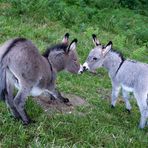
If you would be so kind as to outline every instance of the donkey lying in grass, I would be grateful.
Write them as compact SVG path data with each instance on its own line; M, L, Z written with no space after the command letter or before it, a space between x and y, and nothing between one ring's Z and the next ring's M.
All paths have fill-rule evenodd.
M133 92L140 110L141 116L139 127L144 128L145 127L148 116L148 64L141 63L136 61L133 61L128 59L124 59L122 55L116 51L112 50L112 42L110 41L105 47L101 45L99 41L97 40L96 35L93 35L93 41L95 45L95 48L91 50L86 61L83 65L83 70L85 71L86 70L93 71L99 67L103 67L107 69L112 83L112 98L111 103L112 107L116 107L115 106L120 89L122 86L122 90L123 98L125 102L127 110L129 111L131 110L131 106L129 100L129 92Z
M46 53L42 56L39 52L36 46L30 41L24 38L18 38L10 40L4 43L0 48L0 92L1 98L5 99L7 104L12 112L13 116L18 119L21 119L24 125L28 125L31 121L24 108L27 97L31 95L34 96L39 96L41 93L46 92L52 95L54 98L59 99L64 102L68 102L69 100L61 95L55 88L56 72L65 69L73 73L78 73L80 66L75 48L76 48L77 39L74 39L68 46L68 40L69 34L67 33L64 37L62 43L57 45L52 48L47 49ZM19 90L14 98L13 96L14 86ZM50 62L50 53L54 59L51 59L53 63Z

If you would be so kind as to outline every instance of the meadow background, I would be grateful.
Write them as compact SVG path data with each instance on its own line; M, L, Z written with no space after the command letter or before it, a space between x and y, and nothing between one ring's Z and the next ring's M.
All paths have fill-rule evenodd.
M114 49L122 52L125 57L148 63L148 0L82 0L0 0L0 44L7 40L18 36L27 38L33 41L42 53L46 48L52 44L59 43L66 32L70 33L70 39L77 38L78 42L77 50L80 58L80 63L84 62L89 52L93 47L91 36L94 32L98 37L102 44L106 44L109 40L112 40ZM72 148L81 147L127 147L136 147L141 148L148 147L148 127L143 130L137 128L139 123L140 115L136 102L131 95L132 110L131 114L126 113L124 103L120 96L115 109L110 109L110 100L111 84L106 70L102 69L98 69L96 76L87 72L82 75L74 75L64 72L58 73L57 84L58 89L63 92L77 95L85 98L90 105L89 107L86 106L77 108L78 111L83 112L83 115L75 114L64 114L54 113L48 114L43 111L40 106L35 103L30 97L27 102L26 107L29 114L37 123L25 127L19 122L14 121L11 117L4 103L0 101L0 148L15 147L74 147Z

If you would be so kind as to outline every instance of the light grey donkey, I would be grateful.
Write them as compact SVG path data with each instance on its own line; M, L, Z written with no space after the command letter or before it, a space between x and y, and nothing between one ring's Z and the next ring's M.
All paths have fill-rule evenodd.
M144 128L147 122L148 114L148 64L146 64L139 62L126 59L122 56L122 54L117 52L112 49L112 42L110 41L106 46L102 46L99 41L98 39L97 41L96 35L92 35L94 44L95 44L95 48L91 50L86 61L83 65L83 71L87 70L92 71L100 67L103 67L107 69L112 83L112 98L111 103L112 107L116 107L115 106L120 89L121 87L122 89L123 98L126 104L126 108L130 113L131 107L129 100L129 92L133 92L140 110L141 116L139 127Z
M39 52L37 48L31 41L24 38L20 38L12 39L4 43L0 48L0 92L1 98L5 100L11 111L14 117L22 120L23 124L28 125L31 121L24 108L26 100L28 96L38 96L44 92L51 94L53 98L58 99L64 102L70 101L66 98L65 98L56 90L55 85L56 75L56 71L63 70L65 69L73 73L78 73L80 66L77 56L75 48L76 48L77 39L74 39L68 46L68 39L69 35L68 33L64 35L63 42L47 50L45 55L42 56ZM18 90L18 91L15 97L13 97L14 85ZM50 58L50 53L54 58L51 63Z

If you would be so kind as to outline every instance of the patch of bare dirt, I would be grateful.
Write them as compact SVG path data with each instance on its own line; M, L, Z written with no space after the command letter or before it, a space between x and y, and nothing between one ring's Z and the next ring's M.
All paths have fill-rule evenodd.
M38 104L41 105L41 106L45 112L49 112L50 113L54 112L61 113L71 113L76 111L76 107L81 106L86 106L90 105L86 102L86 100L78 96L71 94L64 94L62 95L70 100L70 102L66 103L67 104L61 102L58 100L50 100L50 98L49 97L41 96L34 98L35 102L36 100ZM79 113L81 114L80 111Z

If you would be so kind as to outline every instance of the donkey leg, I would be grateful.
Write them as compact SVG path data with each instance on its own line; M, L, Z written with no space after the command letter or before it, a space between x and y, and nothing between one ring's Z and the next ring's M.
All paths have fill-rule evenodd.
M13 100L9 99L8 100L7 98L6 103L9 108L11 112L13 117L16 119L21 119L20 115L16 109L13 104Z
M113 86L112 91L112 96L111 100L112 98L111 103L111 107L114 108L117 100L120 89L120 87L118 86Z
M25 103L26 99L29 94L31 89L23 89L19 90L19 91L14 99L14 104L21 117L21 119L24 125L26 125L30 123L31 121L24 108L25 107Z
M148 107L146 95L142 94L134 93L135 96L137 100L137 103L139 107L141 115L140 119L139 128L143 129L145 126L147 121L148 115Z
M13 101L14 97L13 95L14 89L14 87L12 79L10 79L11 77L7 72L6 77L6 85L7 93L5 95L6 101L5 99L8 108L9 108L14 118L19 119L20 119L20 116L14 105Z
M140 123L139 124L139 128L142 129L147 125L147 121L148 117L147 115L148 113L148 109L144 109L144 107L141 112Z
M129 100L129 92L122 88L122 92L123 98L124 99L127 111L130 113L131 107Z
M69 99L62 96L61 94L58 90L54 89L55 90L50 91L50 93L54 98L58 99L63 102L66 103L70 102L69 101Z

